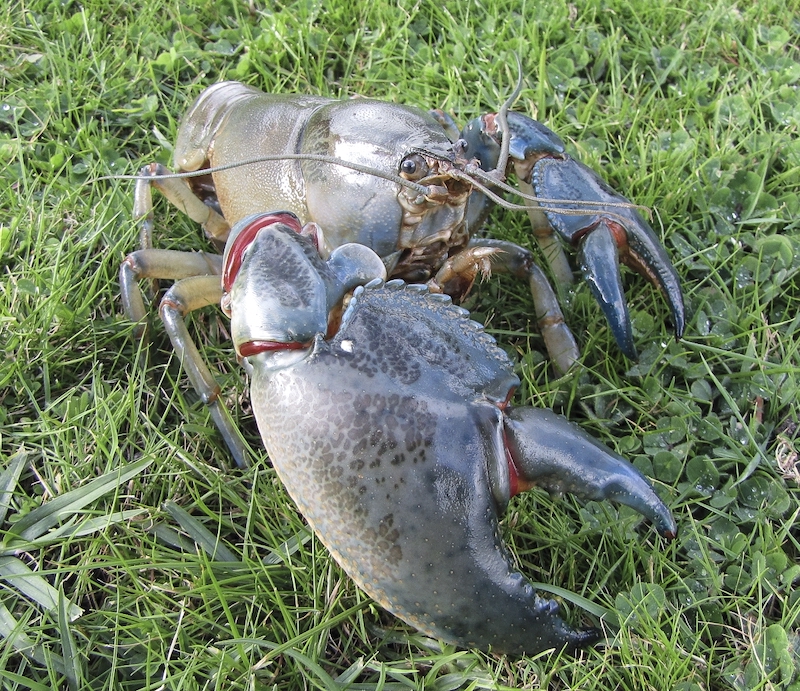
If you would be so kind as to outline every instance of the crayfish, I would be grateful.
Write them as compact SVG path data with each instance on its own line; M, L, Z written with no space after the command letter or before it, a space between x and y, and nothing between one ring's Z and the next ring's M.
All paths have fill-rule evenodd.
M598 633L570 628L556 613L557 603L541 597L515 567L499 535L498 518L511 496L532 486L627 504L652 520L661 534L671 538L677 529L668 509L637 470L554 412L510 404L518 380L507 357L452 299L462 298L480 273L507 271L528 280L547 349L558 370L565 373L580 356L552 288L526 248L474 235L503 189L507 173L515 173L536 234L561 281L572 276L554 232L578 249L583 272L607 316L620 349L633 358L636 352L618 269L621 260L664 290L679 337L686 319L678 277L655 233L627 200L614 192L591 170L569 157L557 135L529 117L506 110L478 118L460 132L446 115L377 101L270 95L231 81L204 90L181 123L175 150L177 177L156 163L141 170L133 211L141 221L143 249L126 257L120 272L124 310L133 321L144 322L145 309L138 281L145 278L177 280L161 301L161 317L191 381L205 402L238 464L247 463L248 448L219 399L219 388L188 333L183 317L194 309L217 303L230 315L233 344L250 378L252 406L270 459L303 515L348 574L379 603L422 631L457 644L518 654L586 644ZM152 186L199 223L223 255L152 249Z

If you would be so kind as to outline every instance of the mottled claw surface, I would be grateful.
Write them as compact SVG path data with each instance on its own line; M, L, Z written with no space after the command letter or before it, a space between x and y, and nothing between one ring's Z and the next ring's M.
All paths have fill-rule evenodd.
M675 535L675 522L646 479L635 468L553 412L507 404L518 380L504 351L445 296L428 293L424 287L377 280L356 291L333 334L327 337L321 325L309 344L313 324L327 325L342 291L329 285L347 285L350 279L342 273L333 281L329 264L318 258L292 225L280 221L260 228L235 273L222 269L232 294L257 274L267 287L298 275L303 290L293 290L290 314L273 302L229 301L235 342L252 370L251 398L258 425L273 465L306 519L343 568L376 601L421 631L457 645L520 654L587 644L597 637L597 631L573 629L558 616L556 602L540 597L515 566L500 536L498 519L512 494L537 484L555 493L569 491L591 499L608 499L630 505L653 521L664 536ZM361 257L344 273L365 278ZM287 273L288 261L299 265Z

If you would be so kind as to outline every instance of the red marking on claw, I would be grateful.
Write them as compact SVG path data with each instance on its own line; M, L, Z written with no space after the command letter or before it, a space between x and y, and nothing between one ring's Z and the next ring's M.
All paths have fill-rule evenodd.
M622 252L627 252L629 248L627 232L621 224L608 218L606 221L608 227L617 246Z
M310 347L310 343L292 342L283 342L254 340L242 344L238 347L239 353L242 357L248 357L259 354L263 352L302 349Z
M289 226L299 234L301 230L301 224L295 215L288 212L280 212L282 213L266 214L256 218L238 233L229 249L222 274L222 284L224 292L229 292L241 266L242 258L245 251L254 240L259 231L276 223L282 223Z
M509 498L513 497L520 493L531 489L535 484L521 474L509 448L507 436L505 430L503 432L503 439L505 454L509 475Z
M505 453L509 474L509 498L510 498L520 493L519 484L520 476L516 465L506 442L505 445ZM505 441L505 434L504 436L504 443Z

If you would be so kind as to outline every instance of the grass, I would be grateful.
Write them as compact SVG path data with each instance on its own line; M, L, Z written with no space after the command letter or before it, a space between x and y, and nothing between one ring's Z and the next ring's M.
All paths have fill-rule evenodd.
M0 531L0 689L496 688L721 690L800 689L800 605L798 419L800 304L800 7L796 0L601 1L369 2L242 2L17 0L0 8L0 337L7 353L0 366ZM335 565L298 516L264 456L220 312L197 315L194 326L259 462L246 472L232 470L224 447L157 328L146 374L136 367L138 345L121 311L116 275L120 260L137 245L129 183L92 180L169 158L178 119L203 87L221 79L240 79L274 92L369 96L451 111L462 122L497 108L513 87L516 51L521 57L527 81L516 108L539 118L563 137L573 152L634 201L654 209L654 222L683 279L690 316L685 340L671 340L664 300L632 273L625 278L641 360L629 363L616 351L599 309L583 284L564 296L569 322L585 354L581 369L557 380L546 365L525 287L503 277L482 286L469 305L518 359L523 382L517 400L560 410L646 471L671 505L680 526L677 540L667 545L627 510L531 494L514 501L504 523L505 535L526 574L574 592L618 613L606 644L578 653L516 660L440 646L378 609ZM196 226L157 199L158 246L181 249L206 247ZM490 233L531 245L523 217L499 211L490 219ZM572 621L590 621L579 608L568 607Z

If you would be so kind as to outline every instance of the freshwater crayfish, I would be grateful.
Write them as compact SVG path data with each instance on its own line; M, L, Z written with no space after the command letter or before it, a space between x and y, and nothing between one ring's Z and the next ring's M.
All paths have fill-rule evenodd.
M201 254L145 249L130 255L122 269L123 277L135 266L137 277L179 278L162 299L161 317L192 382L205 400L214 399L217 385L190 338L183 317L190 310L218 301L230 316L233 345L249 373L252 406L272 464L305 518L344 570L377 602L419 630L454 644L512 654L533 654L552 648L574 648L597 639L596 630L574 630L558 616L556 602L540 597L515 566L499 535L498 518L512 495L536 485L555 493L571 492L588 499L613 500L630 506L651 520L662 535L672 538L677 527L669 511L638 470L553 412L509 404L518 380L504 351L446 295L429 293L427 286L388 281L383 260L363 244L345 243L323 260L318 252L324 237L316 224L302 225L294 214L281 212L245 217L233 226L222 258L211 261Z
M485 252L482 268L510 272L529 282L536 316L550 357L560 374L567 371L580 355L553 291L530 251L515 244L475 236L495 202L527 210L554 276L561 284L572 281L572 273L557 236L577 248L584 276L607 317L618 345L627 356L636 358L630 319L619 273L620 260L662 289L671 309L676 337L684 333L685 313L679 279L655 233L627 200L610 189L592 170L568 156L562 141L541 123L507 109L517 92L498 113L475 118L461 132L446 114L368 99L336 100L321 97L266 94L239 82L222 82L204 89L181 122L173 155L178 172L193 176L177 180L159 163L143 167L137 187L134 215L142 219L142 247L151 247L152 217L151 185L156 187L203 227L219 250L223 247L232 225L250 214L288 209L304 222L318 222L324 235L319 249L324 256L343 243L358 242L371 248L383 259L390 277L416 283L428 281L430 288L459 300L469 291L473 279L454 264L473 265L473 256L461 256L462 251ZM513 191L527 200L524 206L510 205L495 194L499 190ZM520 191L505 185L506 176L515 173ZM144 312L130 312L138 320Z
M464 297L478 274L506 270L528 281L548 353L559 371L566 372L580 356L553 291L528 250L514 244L473 236L504 189L506 174L515 173L535 232L559 281L572 280L557 234L578 248L583 271L624 353L636 357L630 322L619 274L620 259L662 289L671 308L677 337L683 333L685 314L679 279L655 233L624 198L611 191L594 172L566 155L562 141L540 123L506 109L474 120L460 133L447 116L380 101L269 95L232 81L206 88L181 122L174 153L178 177L156 163L141 169L133 212L141 220L142 248L127 257L119 272L126 315L142 324L145 312L139 279L176 279L161 301L161 317L192 384L200 394L238 464L245 465L250 451L219 398L219 387L191 339L183 318L192 310L217 303L231 315L231 338L251 378L251 402L271 461L303 515L348 574L380 604L421 630L456 644L519 654L588 643L597 632L574 630L556 615L557 603L540 597L514 566L499 536L498 518L511 496L532 486L628 504L653 521L664 537L676 533L671 514L639 471L553 412L509 405L517 380L506 355L449 299ZM200 224L224 256L152 249L152 186Z

